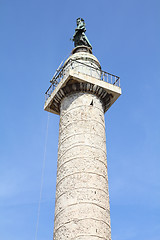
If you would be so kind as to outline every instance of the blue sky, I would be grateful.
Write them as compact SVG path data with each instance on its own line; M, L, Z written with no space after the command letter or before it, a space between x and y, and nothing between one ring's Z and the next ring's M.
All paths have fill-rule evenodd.
M0 132L0 239L24 240L35 239L37 215L44 150L48 113L43 110L45 92L49 86L49 82L61 61L69 55L73 47L73 43L69 40L73 35L76 24L76 18L81 17L85 19L87 30L86 34L93 47L93 53L99 60L103 70L113 73L121 77L122 96L118 100L105 115L106 127L109 183L111 214L112 240L131 240L135 239L148 240L160 240L160 234L160 113L159 108L160 98L159 94L160 84L160 32L159 28L160 20L160 0L154 0L86 0L76 1L70 0L66 1L42 0L0 0L0 21L1 27L0 64L1 68L0 75L1 92L0 97L1 107ZM53 233L54 208L56 175L56 167L58 143L59 116L49 114L49 127L43 189L37 240L52 239Z

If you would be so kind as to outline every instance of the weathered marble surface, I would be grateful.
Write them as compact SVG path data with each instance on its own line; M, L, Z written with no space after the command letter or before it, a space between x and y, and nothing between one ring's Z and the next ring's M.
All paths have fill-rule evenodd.
M56 197L54 231L54 240L78 239L79 240L95 240L102 239L111 240L110 215L107 170L106 151L105 123L104 120L104 110L101 102L97 96L86 92L80 92L78 93L73 93L67 96L61 101L60 114L59 137L58 159L57 174Z

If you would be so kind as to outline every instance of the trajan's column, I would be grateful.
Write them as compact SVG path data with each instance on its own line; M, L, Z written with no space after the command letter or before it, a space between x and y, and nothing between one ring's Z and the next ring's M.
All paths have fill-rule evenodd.
M54 240L111 240L110 212L108 186L106 151L106 143L104 114L118 98L121 94L120 79L115 75L102 71L100 64L96 57L92 53L92 47L85 34L86 29L83 18L77 18L77 25L73 39L75 47L70 56L57 70L51 82L51 86L46 93L46 99L44 109L52 113L60 115L59 132L58 160L57 169L56 197L55 206L54 231Z

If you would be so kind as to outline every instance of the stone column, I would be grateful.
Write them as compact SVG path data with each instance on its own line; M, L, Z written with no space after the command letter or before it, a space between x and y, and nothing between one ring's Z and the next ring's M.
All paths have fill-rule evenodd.
M110 215L107 170L106 151L105 123L104 120L104 111L102 103L99 97L93 94L83 91L85 92L73 92L61 99L60 112L59 141L57 175L55 212L54 229L54 240L95 240L100 239L111 240Z

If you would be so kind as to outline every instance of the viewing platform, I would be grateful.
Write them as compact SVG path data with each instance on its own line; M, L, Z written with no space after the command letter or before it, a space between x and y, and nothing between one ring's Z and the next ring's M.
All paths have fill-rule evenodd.
M91 63L87 64L80 60L69 58L69 60L64 63L64 65L58 68L51 81L50 80L51 84L45 94L45 101L44 110L57 114L59 114L59 106L61 99L70 93L74 91L76 92L79 91L85 92L89 92L96 95L102 99L102 101L109 97L104 103L104 112L106 112L109 108L117 99L121 94L120 81L120 77L102 70L101 71L101 67L96 67Z

